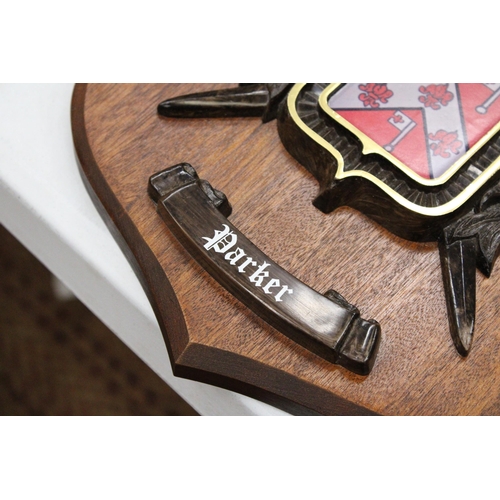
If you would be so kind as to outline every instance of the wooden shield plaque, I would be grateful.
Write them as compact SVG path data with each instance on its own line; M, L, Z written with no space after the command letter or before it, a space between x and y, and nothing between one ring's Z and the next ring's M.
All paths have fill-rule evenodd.
M496 362L500 347L500 322L497 313L500 304L500 281L494 271L488 280L478 272L476 290L475 340L472 351L464 358L452 346L437 241L411 242L402 229L399 237L354 208L342 207L332 212L318 210L311 202L319 196L317 178L292 157L293 145L282 143L275 122L264 123L260 118L167 118L157 113L158 103L183 95L227 87L200 84L161 85L76 85L72 104L72 132L85 183L139 275L153 305L176 376L191 378L243 393L297 414L368 415L470 415L470 414L497 414L500 410L500 365ZM306 331L322 311L333 307L332 318L348 312L335 331L342 331L327 347L286 326L304 321ZM240 267L243 270L244 257L237 262L236 248L254 268L245 285L250 297L229 279L220 279L215 263L218 249L229 272ZM232 207L231 215L223 207L217 227L203 202L198 206L198 192L213 196L210 203L224 205L223 192ZM193 230L202 242L200 248L189 245L185 222L188 213L201 214ZM278 306L285 296L297 298L286 314L261 305L268 294ZM314 312L300 311L303 292L311 295L318 305ZM363 331L367 347L350 342L352 330ZM194 198L182 198L178 204L172 195L191 185ZM236 236L221 243L223 231L237 235L239 247L226 248ZM158 173L168 171L161 179L158 198L151 194ZM318 321L306 334L320 338L324 334ZM175 174L174 183L162 192L165 180ZM366 359L357 355L367 349Z

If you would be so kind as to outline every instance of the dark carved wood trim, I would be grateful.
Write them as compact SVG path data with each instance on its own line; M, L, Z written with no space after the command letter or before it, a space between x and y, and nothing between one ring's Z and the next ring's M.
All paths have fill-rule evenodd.
M170 230L201 266L246 306L279 331L329 362L338 364L357 374L368 375L374 364L380 341L380 327L376 321L361 319L359 310L344 299L338 292L331 290L323 296L287 272L261 251L227 220L230 210L229 202L223 193L214 189L207 181L200 180L195 170L190 164L183 163L156 173L150 178L149 187L150 196L157 204L157 209Z
M283 102L279 117L279 126L280 138L291 155L304 165L320 182L320 192L314 203L317 208L328 213L343 205L350 206L363 212L394 233L406 239L414 241L432 241L438 238L443 228L467 213L473 208L477 201L500 177L498 173L469 200L457 210L449 214L431 217L420 215L401 206L369 180L360 177L335 180L336 160L312 139L306 136L289 115L286 103ZM301 91L297 99L297 113L309 128L325 139L339 151L346 160L345 170L362 170L372 174L409 201L425 207L437 207L449 201L459 192L463 191L500 153L500 133L498 133L455 173L447 182L440 186L425 186L412 179L386 159L378 155L362 155L362 143L348 130L325 113L318 104L318 98L328 84L307 84Z

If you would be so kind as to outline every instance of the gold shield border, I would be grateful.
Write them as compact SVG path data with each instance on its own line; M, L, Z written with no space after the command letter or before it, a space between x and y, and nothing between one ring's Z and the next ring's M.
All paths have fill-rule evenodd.
M417 213L428 216L441 216L451 213L460 207L490 179L500 168L500 157L494 160L485 170L454 198L445 204L435 207L426 207L413 203L398 193L385 183L370 173L360 170L344 171L344 160L340 152L303 122L296 109L296 101L302 89L307 83L295 84L288 96L287 104L290 115L300 129L329 152L335 159L337 163L337 169L335 179L340 180L345 178L358 176L369 180L380 188L398 203L408 209ZM438 178L429 180L421 178L405 165L397 160L390 154L328 107L327 99L340 84L335 83L327 86L320 96L319 103L325 112L343 126L354 132L363 143L363 154L376 153L387 158L407 175L421 184L430 186L442 184L451 178L465 162L487 142L500 128L500 123L488 132L465 156L444 174Z

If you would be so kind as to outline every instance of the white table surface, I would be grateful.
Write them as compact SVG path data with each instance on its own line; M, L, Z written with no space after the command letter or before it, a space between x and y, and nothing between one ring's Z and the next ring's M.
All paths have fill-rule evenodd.
M201 415L288 415L280 410L251 398L216 387L173 376L164 340L152 309L142 288L131 267L105 225L89 197L79 173L73 146L70 122L70 107L73 84L1 84L0 89L0 222L26 247L132 350Z

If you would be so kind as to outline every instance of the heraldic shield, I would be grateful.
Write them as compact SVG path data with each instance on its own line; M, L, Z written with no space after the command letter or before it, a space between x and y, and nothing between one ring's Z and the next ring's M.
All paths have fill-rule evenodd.
M73 102L73 134L84 178L111 226L115 227L148 293L160 323L175 374L239 391L297 413L360 414L460 413L463 409L440 409L434 393L442 378L437 373L441 368L455 374L454 387L471 384L467 366L482 374L470 352L476 323L476 268L490 278L500 242L500 84L392 83L307 84L267 83L210 89L210 85L76 86ZM329 260L337 262L330 270L336 290L319 293L305 283L317 283L320 290ZM375 286L387 293L382 308L367 307L363 300L364 290L375 298ZM446 337L437 339L423 309L444 320ZM394 321L404 338L382 322L366 318L344 296L349 297L378 319ZM413 391L393 373L404 373L421 381L421 389ZM425 306L425 289L435 298L443 285L446 301ZM500 348L500 335L487 341L489 350ZM381 330L387 327L393 336L385 348ZM361 226L377 233L376 239L357 232ZM431 275L423 267L426 260L439 266ZM369 278L370 274L395 277L386 282ZM397 260L404 249L406 261ZM421 394L429 385L428 397Z
M354 83L334 84L296 84L290 89L283 84L268 84L269 102L263 117L268 120L272 107L278 115L278 131L285 148L319 180L320 192L313 204L326 214L345 204L361 211L397 235L413 241L439 241L451 334L457 351L465 357L471 348L475 322L475 265L486 275L490 275L500 241L500 233L498 228L497 185L500 166L500 84L438 84L432 83L398 84ZM188 116L193 108L202 116L203 101L212 99L208 96L197 96L196 103L183 98L159 104L159 113L169 116L182 116L182 107ZM276 94L282 97L282 105L276 111ZM238 114L236 106L225 111ZM210 116L215 116L215 107L210 109ZM240 90L238 105L243 103Z
M363 212L397 235L413 241L439 241L451 336L459 353L465 357L471 348L475 322L475 265L486 275L490 275L499 245L498 210L496 206L500 148L499 136L500 124L500 84L317 84L313 86L296 85L290 93L280 121L280 135L289 152L308 168L320 182L320 193L314 202L316 207L327 213L342 205L348 205Z

